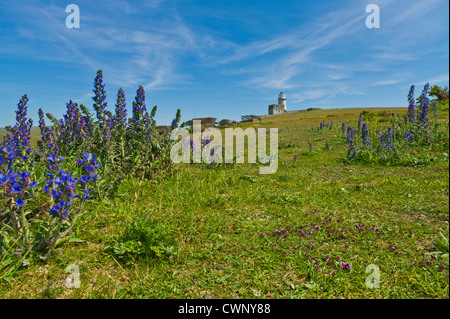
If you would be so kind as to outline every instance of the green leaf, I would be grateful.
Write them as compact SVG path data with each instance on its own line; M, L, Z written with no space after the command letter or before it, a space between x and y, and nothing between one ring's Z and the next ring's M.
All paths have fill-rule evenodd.
M69 243L81 243L85 241L78 238L69 238Z

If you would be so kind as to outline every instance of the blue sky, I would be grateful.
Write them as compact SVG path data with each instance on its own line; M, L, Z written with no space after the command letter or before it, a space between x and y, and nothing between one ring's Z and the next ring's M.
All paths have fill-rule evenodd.
M113 110L118 89L124 88L129 112L138 86L143 85L146 91L148 108L158 104L156 120L159 125L169 124L179 107L182 112L182 120L208 116L239 120L243 114L266 114L268 105L275 103L279 91L286 92L288 110L312 107L335 108L348 107L407 106L406 97L411 84L415 84L419 92L425 83L448 85L449 79L449 0L354 0L314 1L236 0L182 1L162 0L38 1L0 1L0 127L14 123L16 104L25 92L29 98L29 115L37 122L37 112L39 108L60 118L64 112L69 99L92 108L92 84L97 70L103 69L109 109ZM66 16L65 8L72 2L80 7L80 29L68 29L65 24ZM368 29L365 24L367 5L374 3L380 7L380 29Z

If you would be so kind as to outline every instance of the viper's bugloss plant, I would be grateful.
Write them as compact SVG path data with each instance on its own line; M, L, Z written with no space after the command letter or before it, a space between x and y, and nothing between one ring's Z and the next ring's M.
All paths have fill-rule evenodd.
M412 84L408 95L408 103L409 101L408 110L408 118L410 123L414 123L415 122L416 114L415 114L416 112L414 100L414 92L415 86L413 85Z
M14 162L16 158L16 157L13 150L9 145L8 147L4 147L0 148L0 171L1 173L5 173L12 168Z
M31 147L30 138L32 120L27 118L27 106L28 98L25 94L19 102L16 113L16 126L7 128L8 133L0 143L0 251L22 256L28 258L36 251L41 258L48 259L52 250L68 236L75 224L76 219L81 215L84 203L89 200L97 200L106 196L113 196L119 182L127 176L133 176L141 178L153 176L171 168L170 149L172 143L169 132L162 134L155 130L156 124L154 118L157 109L155 105L149 115L146 108L144 87L140 86L133 104L132 118L128 119L124 90L118 89L115 115L108 111L103 73L100 69L94 79L93 114L86 107L71 100L66 104L66 112L60 120L49 113L45 114L51 122L46 125L43 109L38 109L40 136L36 151ZM178 109L174 122L175 127L179 125L181 114Z
M2 147L8 149L9 155L9 160L14 163L22 169L28 170L34 163L32 156L33 154L30 142L30 135L33 122L32 120L27 118L27 111L28 109L27 104L29 100L26 94L25 94L18 103L16 112L16 123L13 127L7 126L6 129L8 132L0 145ZM19 167L15 168L19 170Z
M347 158L349 160L353 159L356 155L356 135L354 130L352 126L349 125L347 128L347 141L348 145Z
M419 98L419 108L418 117L417 119L420 124L425 125L428 123L428 113L430 108L429 105L430 101L428 97L429 83L427 83L424 87L424 88Z
M414 85L411 86L408 96L408 110L405 116L392 114L390 122L390 126L386 128L384 132L378 128L372 134L376 135L376 139L371 140L370 123L362 122L362 112L358 120L358 128L361 122L361 129L357 131L354 135L347 132L347 142L349 145L347 156L347 160L353 160L371 162L376 162L393 165L423 165L439 159L445 159L447 155L448 143L448 125L441 130L439 128L443 126L438 121L436 108L433 105L433 119L429 119L430 105L430 101L428 96L429 84L427 83L424 88L416 103L414 103ZM361 133L362 146L354 142L354 137ZM432 155L429 153L436 153L439 157Z
M172 122L171 126L171 130L173 130L178 127L179 124L181 119L181 111L182 110L178 109L175 117L173 121Z
M103 81L103 74L102 70L99 70L96 77L94 81L94 87L93 91L95 96L91 98L95 101L93 105L96 112L97 118L98 118L100 127L102 128L105 126L107 117L107 111L106 109L107 105L106 98L105 85Z
M358 133L361 129L363 117L363 113L360 113L358 120L358 125L357 127Z
M411 145L412 144L414 140L414 136L411 132L407 132L404 136L404 138L406 141L408 145Z
M362 139L363 145L367 147L370 146L370 137L368 128L366 123L364 122L362 125L361 132L362 130Z
M132 118L130 118L130 129L134 130L137 134L143 130L142 123L146 111L145 96L145 91L143 87L139 85L138 91L137 89L135 100L132 104Z
M115 130L120 134L118 135L123 135L120 133L124 133L127 123L127 114L126 103L125 94L122 88L120 88L117 94L117 101L115 111L114 125L113 126Z

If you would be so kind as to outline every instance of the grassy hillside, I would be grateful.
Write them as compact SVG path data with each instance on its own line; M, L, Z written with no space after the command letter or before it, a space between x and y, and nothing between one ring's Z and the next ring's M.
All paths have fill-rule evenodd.
M204 165L179 164L173 176L157 177L154 181L127 180L122 183L115 199L91 203L77 225L72 237L77 239L60 246L50 261L33 263L10 281L0 283L0 295L4 298L302 298L449 298L448 260L432 254L442 233L448 242L448 219L449 161L444 155L428 165L418 167L345 164L347 145L338 128L343 121L354 126L362 109L335 109L293 113L265 119L245 126L279 128L279 163L277 173L270 175L258 175L259 167L254 164L238 164L228 167L208 168ZM80 268L80 288L66 288L66 266L73 264ZM138 258L143 239L137 234L146 234L157 242L154 256ZM385 114L393 112L404 114L407 109L367 109L377 115L379 128L388 123ZM366 279L373 271L369 264L379 268L379 288L367 288ZM336 128L312 131L321 121L334 122ZM448 123L448 113L440 113L441 120ZM308 141L314 145L311 150Z

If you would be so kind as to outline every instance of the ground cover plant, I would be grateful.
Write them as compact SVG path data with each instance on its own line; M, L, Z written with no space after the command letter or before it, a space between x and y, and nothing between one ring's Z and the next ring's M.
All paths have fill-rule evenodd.
M171 165L167 155L171 145L167 132L157 132L153 119L156 109L146 111L143 88L138 89L130 117L126 112L123 92L118 92L115 113L108 112L102 75L99 71L94 82L94 115L87 107L68 102L65 119L58 120L49 115L51 125L44 124L44 113L40 112L40 134L36 145L31 140L33 130L26 114L26 96L19 102L17 124L3 140L0 172L2 211L0 285L0 295L7 298L376 298L449 298L448 244L448 140L448 112L429 105L427 88L416 101L410 91L405 108L342 109L301 111L237 125L241 127L279 127L279 164L276 174L258 175L258 165L240 164L227 165L183 164ZM71 288L66 285L67 265L76 265L80 271L80 288ZM365 282L375 266L379 271L379 287L368 288ZM179 111L171 127L182 125ZM79 135L80 139L69 139L73 135Z

